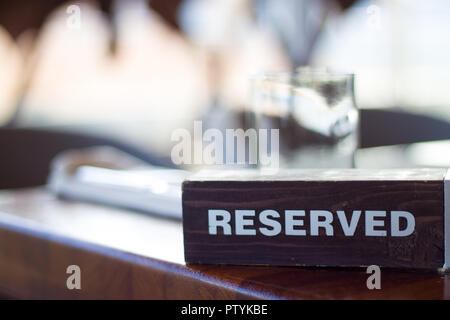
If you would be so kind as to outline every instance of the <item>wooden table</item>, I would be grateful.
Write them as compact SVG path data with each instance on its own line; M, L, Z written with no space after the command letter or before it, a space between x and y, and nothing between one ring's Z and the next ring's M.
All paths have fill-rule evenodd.
M435 272L391 270L383 269L381 277L382 290L368 290L366 286L367 275L365 269L274 267L214 266L184 265L182 223L141 213L95 205L58 199L42 188L0 192L0 296L16 298L73 299L236 299L381 299L450 299L450 277ZM78 265L81 269L81 290L69 290L65 283L70 275L65 272L69 265Z

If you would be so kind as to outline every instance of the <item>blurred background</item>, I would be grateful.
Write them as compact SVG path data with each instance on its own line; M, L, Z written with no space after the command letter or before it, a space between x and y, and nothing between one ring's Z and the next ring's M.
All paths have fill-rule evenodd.
M355 98L361 113L361 147L372 150L360 153L359 157L363 162L376 156L386 161L386 166L411 166L403 157L406 149L377 149L389 145L402 145L424 141L444 140L441 144L427 149L407 149L416 156L414 166L427 165L444 166L450 162L450 146L445 140L450 138L450 38L447 34L450 29L450 2L446 0L391 0L387 1L317 0L170 0L62 1L0 0L0 189L41 184L45 182L50 160L60 150L102 144L112 145L156 164L170 165L171 133L176 128L192 128L194 119L204 119L213 127L242 127L249 98L248 78L253 74L265 70L294 70L302 65L327 66L355 73Z

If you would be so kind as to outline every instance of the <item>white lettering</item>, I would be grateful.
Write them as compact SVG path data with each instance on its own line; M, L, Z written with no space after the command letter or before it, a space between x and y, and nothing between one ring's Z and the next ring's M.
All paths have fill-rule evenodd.
M384 230L376 230L373 228L378 227L383 227L384 225L384 221L380 220L375 220L376 217L385 217L386 215L386 211L366 211L365 214L365 228L366 236L386 236L386 231Z
M311 210L310 215L311 235L314 236L318 236L319 234L319 228L324 228L327 236L333 236L334 233L333 228L331 224L333 221L333 215L331 212L323 210ZM321 217L325 218L324 220L320 220Z
M402 211L392 211L391 214L391 236L396 237L405 237L410 235L414 232L415 226L415 221L414 217L410 212ZM400 230L400 218L402 218L406 219L407 226L404 230Z
M232 233L230 223L231 218L231 214L228 211L224 210L208 210L208 218L209 230L209 234L216 235L217 235L217 231L218 227L221 227L225 235L231 235ZM217 218L221 217L221 219L220 220Z
M320 236L322 228L326 236L335 236L335 227L341 229L346 237L354 237L357 229L360 224L365 224L365 235L369 237L386 237L389 231L392 237L407 237L414 233L415 227L415 218L412 213L405 211L394 211L368 210L364 212L365 216L364 222L361 220L362 210L353 210L350 216L347 216L343 210L337 210L336 213L338 219L334 219L334 215L331 211L323 210L309 210L309 216L305 210L284 210L284 217L277 211L272 209L268 209L258 212L255 210L234 210L234 223L231 223L232 214L226 210L208 209L208 220L209 234L213 235L217 235L220 227L223 235L241 235L252 236L258 233L270 237L276 236L281 234L284 229L285 236ZM390 227L386 225L385 220L389 213L390 217Z
M305 222L301 219L295 219L295 217L304 217L305 215L305 211L303 210L286 210L285 213L285 231L286 235L289 235L302 236L306 235L306 230L294 229L295 226L303 226Z
M357 225L359 221L361 215L361 211L359 210L357 211L353 211L353 213L349 224L348 222L344 211L337 211L337 214L343 231L345 236L353 236L356 230Z
M246 226L250 226L254 224L253 220L251 219L245 219L245 217L254 217L255 215L255 210L236 210L235 213L235 223L236 235L256 235L256 230L254 229L245 229Z
M275 236L279 234L280 234L282 228L281 227L281 223L276 220L268 218L270 217L274 218L278 218L281 216L280 215L277 211L273 210L265 210L260 213L259 219L260 218L261 223L272 228L272 229L265 227L260 228L260 232L264 235L269 236Z

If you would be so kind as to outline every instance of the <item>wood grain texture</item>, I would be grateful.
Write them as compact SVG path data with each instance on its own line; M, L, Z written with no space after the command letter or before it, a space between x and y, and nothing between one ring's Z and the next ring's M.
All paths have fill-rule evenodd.
M445 170L392 170L372 171L362 170L349 172L332 170L327 172L319 171L297 171L259 178L244 174L226 175L214 181L214 173L203 174L192 178L183 184L183 219L186 262L193 263L268 265L335 266L366 266L374 264L380 266L400 268L425 268L434 269L441 268L444 262L443 207L443 178ZM273 237L268 237L258 233L254 236L240 235L209 234L208 223L208 209L221 209L231 212L231 227L235 224L234 210L255 210L256 214L266 209L275 210L281 215L279 221L283 221L284 210L327 210L335 214L337 210L344 210L348 221L353 210L383 210L389 212L394 210L411 212L415 217L415 232L407 237L369 237L365 235L364 223L360 222L353 237L347 237L339 227L334 228L335 234L329 237L323 233L318 236L287 236L283 232ZM254 218L254 230L265 226ZM304 220L304 230L311 228L307 216ZM390 226L390 215L386 216L385 225Z
M241 299L249 298L274 299L450 299L450 277L436 272L410 271L391 269L382 269L382 289L373 291L366 289L367 274L363 268L321 268L189 265L183 263L183 248L181 223L123 210L59 200L50 195L43 189L8 192L0 192L0 295L10 298L53 299ZM66 289L66 267L74 263L81 267L81 291L73 291ZM155 239L159 239L159 243L154 244Z

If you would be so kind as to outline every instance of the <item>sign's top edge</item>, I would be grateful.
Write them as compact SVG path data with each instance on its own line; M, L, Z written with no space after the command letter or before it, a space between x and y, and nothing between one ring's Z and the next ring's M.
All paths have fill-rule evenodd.
M224 181L301 181L442 181L450 178L449 170L442 168L415 168L411 169L260 169L241 169L235 170L229 169L217 170L204 169L190 176L187 181L197 182Z

